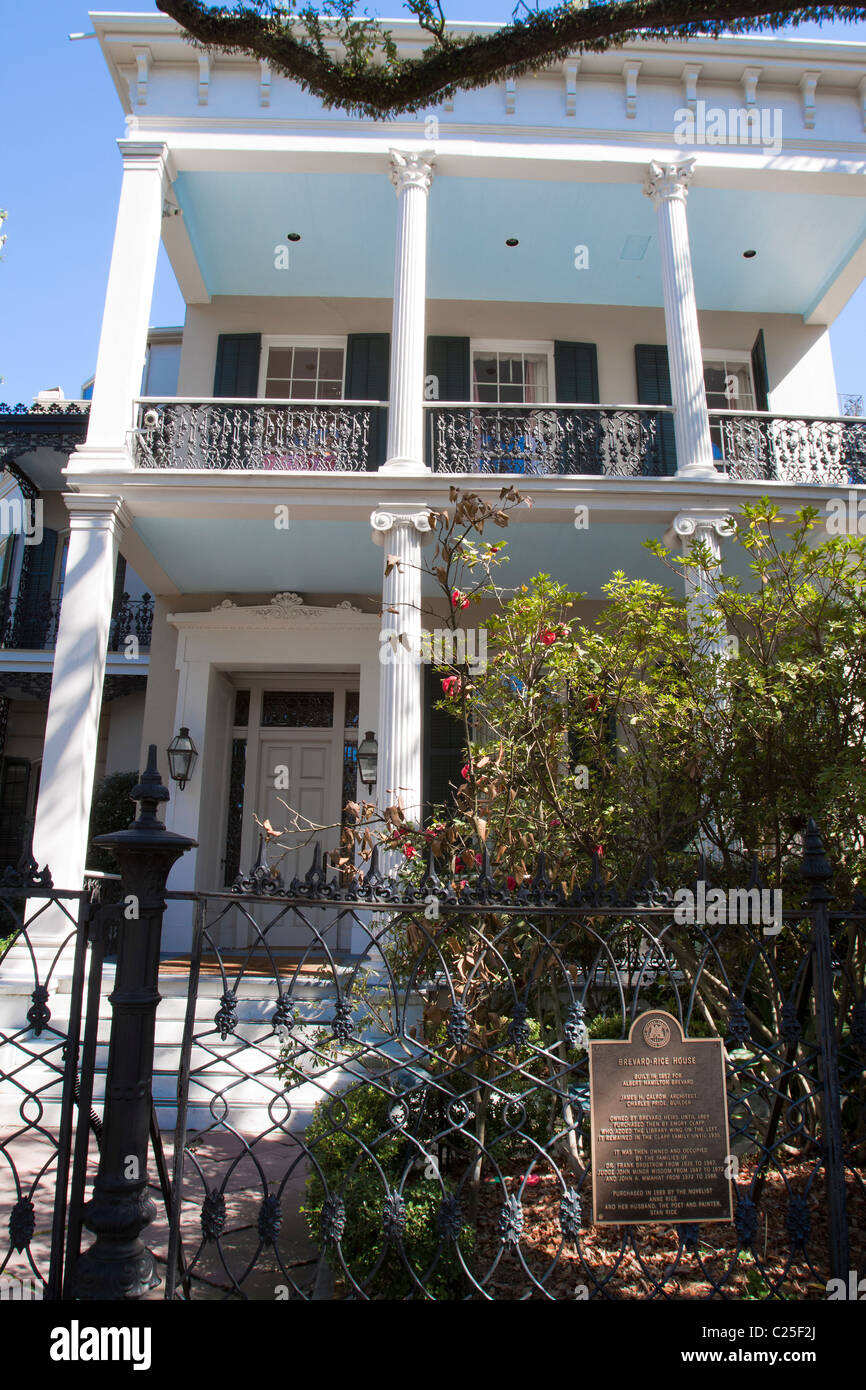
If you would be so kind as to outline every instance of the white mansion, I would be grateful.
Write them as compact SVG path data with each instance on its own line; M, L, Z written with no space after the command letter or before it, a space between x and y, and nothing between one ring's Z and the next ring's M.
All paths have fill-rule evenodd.
M455 740L432 710L429 668L380 661L382 627L418 628L427 510L446 505L452 483L493 497L508 477L535 502L509 529L509 585L542 570L587 595L584 613L596 613L612 569L663 579L643 539L703 533L724 551L724 518L744 502L769 493L786 513L866 486L866 420L841 415L827 331L866 271L866 46L772 38L660 43L571 58L545 72L449 100L427 114L380 123L332 111L266 66L237 55L205 56L161 15L96 14L92 19L124 111L123 178L87 432L49 457L35 436L13 465L43 498L57 536L50 563L36 569L48 600L63 598L55 631L4 642L9 759L36 709L15 673L52 672L32 852L64 888L83 879L93 781L157 744L164 778L168 743L186 728L200 755L185 786L172 785L166 823L200 844L175 867L169 887L219 889L256 858L256 816L284 822L280 796L321 825L335 825L355 784L357 741L372 730L378 745L377 797L387 803L398 788L412 815L447 792ZM186 304L176 387L141 390L159 242L163 241ZM154 596L149 658L117 628L120 590L133 613ZM147 691L103 703L104 682L135 671ZM167 922L166 948L188 945L189 914ZM394 23L401 50L426 42L412 24ZM383 579L385 554L410 562ZM289 791L275 788L274 767L288 767ZM588 508L586 529L575 528L575 507Z

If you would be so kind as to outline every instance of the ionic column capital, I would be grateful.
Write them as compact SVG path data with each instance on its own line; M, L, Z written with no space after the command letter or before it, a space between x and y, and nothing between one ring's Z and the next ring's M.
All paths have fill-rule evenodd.
M652 200L654 207L665 201L680 201L684 203L687 197L688 185L693 175L696 161L693 156L672 162L664 163L654 161L650 163L644 185L644 193Z
M375 510L371 515L370 522L373 534L373 541L380 546L384 545L385 535L397 529L406 528L418 534L424 540L432 531L431 508L420 510L414 506L403 508L383 508Z
M406 188L419 187L425 192L429 191L433 178L433 167L436 156L433 150L414 152L390 149L390 177L398 198Z
M721 539L734 534L734 524L729 511L698 512L684 511L676 515L672 524L673 533L685 541L704 532L710 532Z

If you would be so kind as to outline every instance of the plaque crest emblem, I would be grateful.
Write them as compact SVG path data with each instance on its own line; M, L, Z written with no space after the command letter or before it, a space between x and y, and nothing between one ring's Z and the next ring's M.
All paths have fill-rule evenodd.
M647 1045L654 1049L664 1048L669 1042L671 1035L670 1027L663 1018L651 1018L645 1024L642 1031L643 1038Z

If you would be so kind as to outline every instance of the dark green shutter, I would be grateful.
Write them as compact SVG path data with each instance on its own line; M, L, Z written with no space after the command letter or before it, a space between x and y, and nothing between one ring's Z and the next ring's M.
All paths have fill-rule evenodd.
M470 342L469 338L429 336L427 342L426 377L436 377L434 400L467 403L472 399ZM427 427L427 461L429 466L435 467L433 441L435 410L429 409L425 412ZM439 449L445 448L446 457L438 461L446 471L458 471L455 465L453 470L447 455L449 451L447 439L441 439Z
M759 331L751 352L751 361L756 409L760 411L769 411L768 393L769 385L763 329Z
M595 343L555 341L554 348L555 400L566 404L599 402L597 355ZM599 474L602 467L601 456L602 424L597 412L569 412L574 426L565 433L560 451L560 472L572 474Z
M31 771L31 765L28 760L17 758L3 758L0 779L0 870L17 865L24 850L30 847L26 842L27 818Z
M426 375L437 377L438 389L435 399L456 402L469 402L471 398L471 379L470 342L469 338L429 336L427 340L427 360Z
M427 664L424 668L424 800L428 816L434 805L451 805L454 793L453 788L461 782L461 769L466 762L463 721L433 707L442 697L441 681L444 677Z
M29 561L23 583L23 587L19 587L15 626L15 647L39 650L44 649L49 634L56 636L56 622L52 622L50 606L58 532L46 527L40 544L30 549Z
M389 394L389 372L390 334L348 334L345 383L345 398L351 400L366 400L387 401ZM387 443L387 410L383 408L372 412L368 469L376 469L384 463Z
M261 334L224 334L219 336L218 342L213 395L217 397L241 399L258 397L259 370L261 349Z
M672 398L668 355L666 345L635 345L635 354L638 403L648 405L672 405ZM659 433L659 461L661 474L674 474L677 468L673 419L666 415L662 420Z
M596 344L556 341L554 345L554 357L556 401L567 403L599 403L597 355Z

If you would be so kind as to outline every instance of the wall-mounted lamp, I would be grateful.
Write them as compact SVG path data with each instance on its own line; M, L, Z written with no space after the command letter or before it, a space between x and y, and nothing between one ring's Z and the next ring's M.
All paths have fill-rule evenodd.
M367 786L368 791L372 791L377 779L378 747L374 732L368 731L357 749L357 758L358 770L361 781Z
M167 755L171 777L182 790L190 779L198 755L198 751L192 739L186 726L182 726L167 748Z

